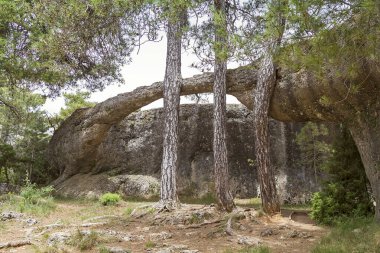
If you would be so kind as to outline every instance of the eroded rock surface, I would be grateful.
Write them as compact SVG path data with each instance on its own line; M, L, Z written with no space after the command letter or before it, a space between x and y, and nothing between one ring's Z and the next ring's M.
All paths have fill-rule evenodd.
M119 123L111 127L104 140L99 146L95 156L89 158L94 162L91 170L79 173L63 181L56 186L58 193L68 196L80 196L95 197L108 191L121 193L125 196L151 197L159 194L159 184L162 153L162 133L163 111L159 109L132 113ZM189 197L201 197L210 194L213 190L212 115L212 105L182 105L180 113L180 143L178 183L179 193ZM303 123L283 123L273 120L270 125L271 129L271 140L272 158L276 166L278 186L282 201L303 202L309 198L312 191L316 190L318 186L314 180L314 172L307 168L301 169L295 161L299 159L300 153L297 146L293 141L297 132L302 127ZM258 196L258 188L254 149L252 124L253 120L251 111L242 106L231 104L228 108L227 118L228 148L230 175L230 181L235 196L243 198Z

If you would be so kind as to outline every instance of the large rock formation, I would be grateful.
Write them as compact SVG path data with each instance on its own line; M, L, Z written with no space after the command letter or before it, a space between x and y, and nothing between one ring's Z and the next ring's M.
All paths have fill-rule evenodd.
M380 136L380 105L379 101L380 89L380 59L375 57L371 59L361 59L356 78L347 78L339 73L344 73L349 70L350 64L332 67L326 70L323 76L302 69L296 72L289 71L285 68L279 71L278 80L271 102L270 115L277 120L298 122L309 121L325 121L344 122L348 125L360 153L373 193L375 200L380 201ZM90 158L98 156L99 146L107 135L109 129L128 115L142 107L162 97L162 83L156 83L150 86L138 88L134 91L122 94L98 104L94 108L77 111L61 125L52 138L48 154L52 165L62 173L56 182L57 184L76 174L90 172L97 162ZM256 71L253 66L249 66L227 71L227 92L235 96L248 108L252 108L252 99L251 94L256 82ZM212 91L213 77L212 72L185 79L181 91L182 95ZM380 205L376 206L376 217L380 222Z
M88 159L94 160L94 166L84 174L79 173L57 185L58 193L63 195L86 196L98 195L107 191L118 191L127 196L133 196L150 197L159 191L159 183L162 154L162 135L163 113L162 109L155 109L131 114L120 122L110 128L104 141L99 145L97 155ZM180 139L178 183L179 194L191 197L201 197L213 192L212 112L212 105L182 105L180 111ZM276 167L277 183L282 200L288 202L304 202L318 186L315 181L314 172L309 168L305 168L295 162L301 155L294 141L297 132L303 124L283 123L274 120L270 122L272 158ZM229 105L227 115L228 149L231 187L235 196L244 198L257 196L259 187L257 180L252 127L253 121L251 111L239 105Z

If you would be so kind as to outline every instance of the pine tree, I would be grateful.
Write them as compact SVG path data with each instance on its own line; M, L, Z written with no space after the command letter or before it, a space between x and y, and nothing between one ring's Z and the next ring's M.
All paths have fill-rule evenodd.
M214 3L215 8L214 13L215 36L214 47L215 53L214 76L215 76L213 89L214 95L214 137L213 141L214 163L214 171L216 194L219 208L226 211L231 212L234 207L233 198L229 188L228 156L227 152L226 133L226 81L228 40L226 16L226 4L225 0L215 0Z
M165 113L163 141L163 156L161 170L161 190L159 207L164 208L171 209L179 206L179 201L177 193L177 187L176 183L177 179L178 163L178 127L180 96L180 92L182 80L181 71L181 52L183 27L186 21L186 2L179 0L167 4L168 11L167 32L167 48L166 69L164 81L164 113Z
M253 93L253 103L256 157L260 187L261 197L263 209L267 214L274 214L280 212L280 204L276 188L276 184L274 174L274 169L270 159L269 146L269 118L268 114L270 102L277 79L276 74L276 68L273 57L274 54L280 45L285 27L285 18L283 14L287 4L287 0L274 0L269 7L269 12L273 11L275 17L269 20L267 29L273 29L268 36L264 37L264 50L258 72L258 81Z

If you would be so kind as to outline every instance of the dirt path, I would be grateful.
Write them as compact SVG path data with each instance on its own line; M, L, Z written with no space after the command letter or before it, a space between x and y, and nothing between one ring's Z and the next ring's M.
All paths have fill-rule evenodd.
M293 221L288 218L277 216L271 218L261 215L253 209L247 208L239 208L232 214L219 213L213 206L205 205L183 205L180 210L169 212L157 212L149 203L124 203L115 207L104 207L96 203L60 202L55 211L46 217L37 217L38 224L27 224L27 216L0 221L0 247L3 242L29 240L32 245L5 249L1 249L0 252L51 252L100 252L101 247L106 252L182 252L186 253L205 252L235 252L245 247L260 245L267 245L273 253L310 252L314 244L328 231L317 226ZM82 240L85 246L91 246L87 249L80 251Z

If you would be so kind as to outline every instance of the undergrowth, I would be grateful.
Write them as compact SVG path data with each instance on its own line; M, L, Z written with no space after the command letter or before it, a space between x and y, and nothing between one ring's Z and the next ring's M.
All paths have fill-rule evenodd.
M4 197L4 203L1 208L2 210L9 209L15 210L19 212L23 212L38 215L46 215L50 213L55 209L56 205L53 196L52 198L53 186L39 188L34 184L28 183L23 187L22 187L19 195L9 194Z
M372 218L353 218L349 219L341 219L334 224L336 224L332 229L330 233L322 239L312 251L312 253L345 253L349 252L362 253L380 253L380 225L375 222Z
M99 200L101 204L106 206L115 205L119 202L121 201L121 196L119 194L115 193L106 193L99 197Z
M74 236L69 240L68 244L72 246L77 248L82 251L91 249L97 245L98 245L99 241L99 237L97 233L93 231L92 230L89 234L85 234L78 230Z

